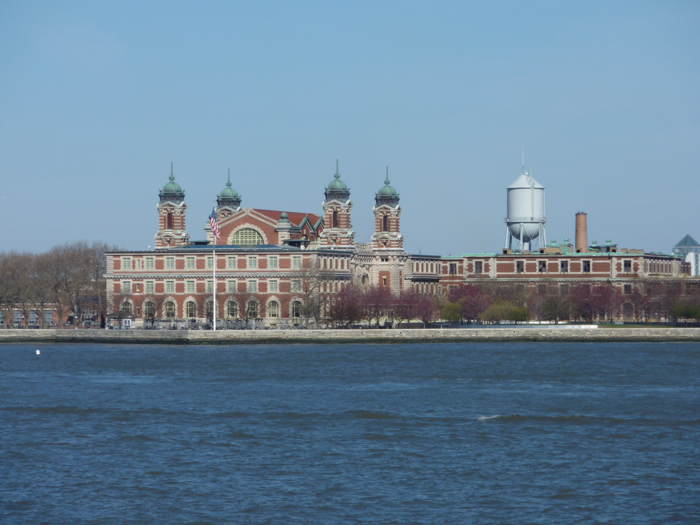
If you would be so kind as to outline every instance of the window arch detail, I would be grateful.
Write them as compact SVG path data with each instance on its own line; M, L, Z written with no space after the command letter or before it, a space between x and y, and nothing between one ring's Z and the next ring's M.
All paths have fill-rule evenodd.
M264 244L264 240L261 234L253 228L241 228L232 234L228 243L233 245L250 246Z

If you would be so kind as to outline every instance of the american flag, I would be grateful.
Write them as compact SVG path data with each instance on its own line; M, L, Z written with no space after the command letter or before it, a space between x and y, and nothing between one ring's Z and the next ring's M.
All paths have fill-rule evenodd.
M212 213L210 217L210 224L213 232L217 239L221 239L220 231L218 228L215 208L213 208Z

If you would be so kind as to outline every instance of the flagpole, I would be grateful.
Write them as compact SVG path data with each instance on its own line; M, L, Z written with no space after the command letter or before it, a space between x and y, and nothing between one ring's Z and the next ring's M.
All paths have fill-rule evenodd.
M216 331L216 321L217 317L216 306L216 262L215 251L216 241L217 237L214 231L212 231L213 235L213 296L213 330ZM214 200L214 205L216 202Z

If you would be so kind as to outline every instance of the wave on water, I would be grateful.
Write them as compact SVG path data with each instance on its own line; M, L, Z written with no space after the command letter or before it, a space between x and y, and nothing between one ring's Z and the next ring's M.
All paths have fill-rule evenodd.
M358 419L383 420L395 419L400 417L394 414L377 412L365 410L359 410L357 411L353 411L346 413L351 416Z
M608 417L587 416L579 414L558 416L510 414L512 415L505 415L480 416L475 419L479 421L495 420L499 422L511 423L530 422L553 423L594 424L625 424L648 425L696 425L700 424L700 420L669 420L642 418Z

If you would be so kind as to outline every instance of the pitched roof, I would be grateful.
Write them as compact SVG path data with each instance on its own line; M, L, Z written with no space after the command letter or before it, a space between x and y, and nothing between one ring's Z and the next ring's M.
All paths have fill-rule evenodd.
M299 226L306 216L312 225L316 225L321 218L321 217L315 214L312 214L300 212L287 212L289 220L294 226ZM257 209L253 209L258 213L266 216L278 222L283 211Z
M685 235L676 245L676 247L683 246L700 246L697 241L696 241L689 235Z

